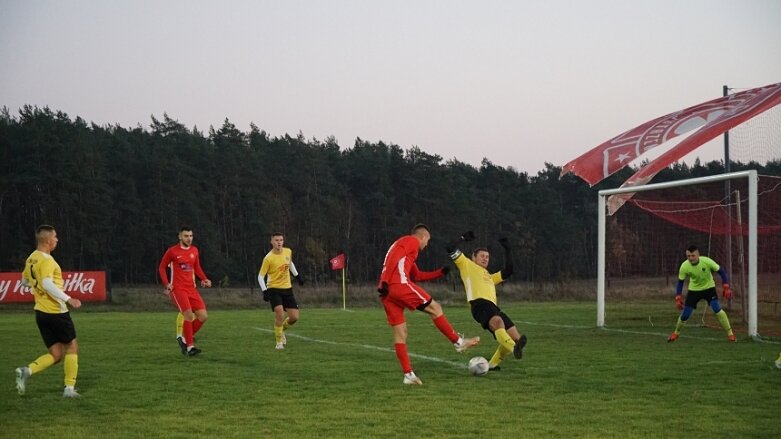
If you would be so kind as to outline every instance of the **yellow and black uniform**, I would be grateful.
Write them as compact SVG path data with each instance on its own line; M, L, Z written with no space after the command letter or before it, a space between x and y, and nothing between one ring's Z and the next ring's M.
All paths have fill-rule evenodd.
M76 331L68 310L67 301L71 299L63 290L64 285L61 268L50 254L37 250L30 254L26 261L23 273L23 283L31 289L34 294L36 322L43 340L50 352L40 356L26 367L16 368L18 393L25 394L25 383L29 376L42 371L56 363L60 359L53 356L51 347L58 343L69 345L76 339ZM78 354L74 352L65 352L64 357L64 377L65 391L63 395L69 397L78 396L74 389L78 372Z
M272 250L267 253L262 262L258 276L258 281L261 289L264 295L264 300L269 301L272 309L277 306L282 305L284 309L293 308L299 308L293 294L291 280L291 274L298 277L298 273L292 260L292 249L283 247L278 255Z
M279 306L285 312L290 309L295 309L297 314L298 305L292 290L291 273L297 280L299 285L303 285L303 279L299 276L292 259L292 250L283 246L278 254L273 248L267 253L262 262L258 276L258 282L263 293L263 299L269 302L272 310L276 314L280 313ZM286 342L285 332L298 318L290 319L289 315L281 323L275 320L274 331L277 349L283 349Z
M36 321L43 339L47 348L56 343L70 343L76 336L75 329L69 314L66 301L71 298L62 292L64 284L61 268L51 255L38 250L36 250L27 258L23 275L24 282L31 287L35 301ZM51 284L57 289L52 292Z
M446 248L459 271L474 320L481 324L482 328L492 333L498 344L497 348L489 362L490 370L498 370L499 363L512 352L518 360L522 358L522 350L526 343L526 336L518 332L513 321L499 308L497 303L496 286L508 278L513 273L512 260L508 240L500 238L500 243L505 250L505 268L492 274L487 269L467 257L456 247L459 242L474 239L474 234L470 231L461 236L459 240L448 244ZM500 317L503 325L496 324L491 329L491 320ZM477 253L487 250L481 249Z
M450 255L459 271L465 289L467 300L470 306L473 317L485 329L493 333L489 327L489 321L493 316L498 315L502 318L505 324L505 330L515 326L510 318L498 308L495 286L504 281L501 271L492 274L487 270L465 256L461 251L457 249Z
M497 305L496 291L495 286L499 284L504 280L499 272L491 274L484 268L467 258L459 249L450 255L458 269L466 291L467 301L470 302L476 299L485 299Z

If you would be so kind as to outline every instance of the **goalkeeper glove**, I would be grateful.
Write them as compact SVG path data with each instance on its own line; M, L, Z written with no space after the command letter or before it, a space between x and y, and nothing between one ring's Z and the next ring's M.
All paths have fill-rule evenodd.
M723 296L725 300L731 300L733 295L729 284L725 282L722 286L723 290Z
M509 242L508 238L504 237L503 237L498 240L500 244L505 250L509 250L510 248Z
M382 296L386 296L388 293L388 286L387 282L381 282L381 283L377 290L381 297Z
M269 294L267 290L264 290L263 292L262 290L263 300L267 302L270 300Z
M475 235L474 235L473 231L469 230L471 231L464 232L460 237L461 240L465 242L471 241L475 239Z
M679 310L683 310L684 306L683 296L679 294L680 295L676 295L675 300L677 309Z
M296 279L300 287L304 285L304 281L302 275L298 274L300 275L296 276Z

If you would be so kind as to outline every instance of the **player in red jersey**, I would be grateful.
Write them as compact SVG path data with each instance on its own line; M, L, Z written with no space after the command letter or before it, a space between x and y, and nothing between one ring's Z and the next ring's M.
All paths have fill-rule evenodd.
M159 265L159 274L174 304L182 314L184 318L183 327L184 340L178 339L183 355L192 356L199 354L201 350L194 346L193 337L202 326L208 317L204 301L196 288L195 277L200 278L202 287L211 287L211 282L207 277L201 267L198 249L192 245L193 237L192 227L184 226L180 228L179 243L167 249ZM172 267L172 278L169 282L167 271L170 263Z
M393 328L394 348L404 374L403 384L420 385L421 381L415 374L412 368L406 344L407 330L404 309L420 310L429 314L434 324L454 345L458 353L462 352L479 343L479 337L465 339L454 330L444 314L441 305L437 302L425 291L413 282L437 279L446 274L450 267L444 267L432 272L424 272L417 269L416 260L419 252L427 246L431 236L428 227L424 224L416 224L410 234L397 239L390 247L385 258L378 288L389 325Z

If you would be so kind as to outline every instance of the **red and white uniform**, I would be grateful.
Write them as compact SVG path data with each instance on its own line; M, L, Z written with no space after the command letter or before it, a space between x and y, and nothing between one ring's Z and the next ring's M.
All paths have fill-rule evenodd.
M196 287L196 276L203 281L208 279L201 267L198 249L192 245L184 249L179 243L167 249L159 265L159 275L165 285L173 284L172 299L180 312L187 309L196 310L205 309L205 305ZM173 277L169 283L167 270L170 264L172 268Z
M417 238L411 235L407 235L396 240L389 249L386 255L379 283L380 287L384 281L388 286L388 294L381 298L389 324L393 326L406 322L402 311L406 308L412 310L416 309L420 306L431 301L431 296L420 287L416 285L413 281L424 281L436 279L442 276L441 271L425 272L419 270L416 264L416 260L419 253L419 242Z

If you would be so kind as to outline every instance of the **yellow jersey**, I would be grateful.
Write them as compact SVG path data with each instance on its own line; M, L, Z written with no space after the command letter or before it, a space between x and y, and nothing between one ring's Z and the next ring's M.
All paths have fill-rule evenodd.
M259 277L262 278L268 277L267 287L272 288L287 289L292 288L290 273L290 267L292 259L292 250L288 248L283 247L281 253L277 254L272 250L267 253L262 262L259 272Z
M64 284L62 276L61 268L51 255L38 250L34 250L27 259L23 273L23 278L32 289L34 296L35 304L34 309L51 314L58 314L68 312L67 304L63 301L48 294L43 287L43 280L47 278L51 278L54 284L62 291Z
M501 275L501 271L491 274L484 268L465 256L460 250L456 250L452 257L459 271L465 289L468 302L478 299L485 299L497 305L496 291L495 286L499 284L504 280Z

